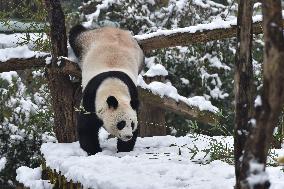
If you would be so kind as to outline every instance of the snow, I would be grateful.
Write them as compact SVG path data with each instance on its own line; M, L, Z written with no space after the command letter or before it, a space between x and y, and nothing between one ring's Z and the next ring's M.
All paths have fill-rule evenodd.
M101 140L101 144L103 151L93 156L88 156L79 146L79 142L71 143L47 143L42 145L41 151L46 161L46 165L52 169L59 171L66 177L68 181L79 182L86 188L131 189L173 189L180 188L201 189L205 188L212 189L232 189L235 183L234 166L219 160L210 160L210 154L206 153L206 149L212 149L212 142L220 142L229 147L233 147L233 137L211 137L203 135L194 135L190 134L184 137L162 136L138 138L134 151L127 153L117 153L116 144L116 139ZM282 189L284 186L284 175L280 167L267 167L267 174L272 184L270 189Z
M189 80L185 78L180 78L180 79L182 83L182 84L187 85L189 84Z
M46 34L38 33L27 33L29 34L23 33L5 34L1 34L0 32L0 49L7 48L15 47L22 43L28 43L26 44L30 49L34 48L35 44L34 42L37 40L42 39L47 39L47 35ZM28 39L30 40L27 40Z
M156 65L152 65L148 71L143 75L149 77L162 76L167 76L168 74L168 72L163 65L159 64L154 64Z
M138 86L140 86L142 88L150 90L153 93L158 95L162 97L166 96L171 98L177 101L177 102L182 101L189 105L190 106L194 106L203 111L205 110L210 111L215 113L219 111L219 109L211 104L211 102L207 100L202 96L198 96L187 98L178 94L177 90L170 82L164 83L155 81L148 84L145 83L142 76L140 74L138 77Z
M114 3L119 3L119 1L115 0L102 0L102 2L96 6L96 11L94 13L87 15L86 16L86 17L88 21L83 23L84 27L90 28L91 26L92 28L93 22L96 22L100 14L101 10L107 9L110 6Z
M217 56L214 56L210 54L206 53L206 55L202 58L200 59L202 60L206 59L208 60L210 64L209 66L219 68L217 69L231 70L231 68L226 65L225 65L221 62Z
M7 159L5 157L1 157L3 158L0 158L0 173L1 171L2 170L4 169L7 162Z
M264 164L261 164L254 161L251 161L250 164L250 171L249 169L250 174L248 178L247 179L249 184L251 188L256 185L258 184L267 182L269 179L268 173L264 172Z
M254 106L257 107L262 105L262 100L260 95L257 95L257 96L254 102Z
M35 58L42 57L48 55L48 53L38 52L40 51L34 51L30 50L28 46L26 45L22 46L14 47L10 48L0 49L0 62L4 62L10 59L15 58L28 58L37 57Z
M205 30L207 31L209 30L220 29L224 29L232 27L237 25L237 19L236 17L232 17L234 18L229 20L224 20L220 17L216 17L212 22L204 24L199 24L195 26L191 26L183 28L170 29L170 30L159 29L155 32L150 33L146 34L136 35L133 37L138 40L143 40L159 36L163 36L173 35L179 33L192 33L201 32ZM262 21L262 15L256 15L252 17L253 23L255 23L261 21ZM199 2L202 3L202 1L200 0L195 0L195 3ZM282 12L282 15L284 15L284 9Z
M40 167L36 168L33 169L25 166L21 166L16 170L17 176L16 175L16 180L23 184L24 184L25 187L28 187L34 189L52 189L53 185L46 180L42 180L41 178L42 170Z
M44 28L44 23L38 23L34 22L28 23L16 21L9 20L6 24L6 22L1 22L0 20L0 31L12 32L16 30L17 31L22 31L24 32L28 30L35 29L36 26L36 29L41 30Z
M237 19L225 20L224 20L221 18L217 18L212 21L212 22L204 24L199 24L195 26L191 26L183 28L180 28L168 30L162 30L160 29L155 32L147 34L137 35L133 36L138 40L142 40L147 39L154 37L163 35L165 36L172 35L178 33L191 33L202 32L203 30L207 30L222 29L229 28L233 26L237 25ZM253 17L253 22L261 21L262 20L262 16L261 15L257 15Z
M18 75L16 71L11 71L9 72L4 72L0 73L0 78L4 80L8 81L9 84L12 84L12 81L13 77L17 77Z

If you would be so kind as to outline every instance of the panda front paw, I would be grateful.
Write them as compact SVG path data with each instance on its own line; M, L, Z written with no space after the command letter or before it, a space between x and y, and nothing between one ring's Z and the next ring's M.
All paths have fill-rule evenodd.
M88 153L89 157L91 155L95 155L97 153L102 152L102 148L98 147L95 149L91 149L93 150L88 149L90 150L84 150Z

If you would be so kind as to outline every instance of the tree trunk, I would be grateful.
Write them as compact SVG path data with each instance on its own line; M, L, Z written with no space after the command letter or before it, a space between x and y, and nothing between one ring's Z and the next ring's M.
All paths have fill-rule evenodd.
M72 142L77 140L76 126L77 122L77 116L74 108L79 106L79 104L81 97L81 87L80 83L72 83L69 75L64 75L61 71L58 64L64 64L63 59L58 59L58 57L62 56L66 57L68 55L67 48L67 39L66 34L64 14L62 10L61 5L59 0L45 0L46 5L48 13L48 19L50 23L50 35L52 47L52 62L50 66L48 66L47 73L47 77L50 90L52 98L52 103L54 111L54 131L56 135L58 142Z
M238 8L237 31L237 49L235 65L235 75L234 79L235 95L235 118L234 141L235 169L236 179L236 184L235 188L240 189L240 158L242 154L246 140L250 131L249 121L253 114L253 101L254 97L253 76L252 58L251 54L252 42L252 23L253 1L240 0Z
M255 128L245 144L245 150L241 167L241 172L242 176L241 187L243 189L253 188L254 189L265 189L269 188L269 183L268 178L262 179L257 183L250 183L250 178L259 176L263 177L267 160L268 149L272 140L273 131L276 125L284 103L284 49L284 44L283 29L281 21L282 17L281 8L281 0L267 0L262 2L264 26L264 39L265 43L264 60L264 76L263 91L261 99L263 101L261 106L256 107L255 114L256 123ZM256 169L255 164L261 165L260 168ZM253 162L254 166L251 166Z

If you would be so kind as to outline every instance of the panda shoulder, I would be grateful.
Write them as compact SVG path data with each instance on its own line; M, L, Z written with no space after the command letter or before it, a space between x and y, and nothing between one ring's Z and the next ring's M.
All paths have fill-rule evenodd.
M82 50L82 44L79 44L77 39L80 35L81 34L86 31L88 30L83 26L80 24L78 25L77 25L71 28L69 32L69 41L70 45L72 48L74 52L77 57L81 57L82 52L83 48Z

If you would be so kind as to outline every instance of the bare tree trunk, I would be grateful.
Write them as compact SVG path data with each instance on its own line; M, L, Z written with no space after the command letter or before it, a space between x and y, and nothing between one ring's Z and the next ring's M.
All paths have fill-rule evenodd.
M281 21L282 17L281 10L281 0L267 0L262 2L264 26L264 38L265 42L264 61L264 76L263 91L261 99L262 99L262 105L257 107L255 115L256 122L255 129L253 130L251 135L247 140L241 166L241 188L244 189L250 188L257 189L265 189L269 188L269 183L268 178L259 180L257 183L251 183L249 180L266 174L264 173L267 160L268 149L272 140L273 131L276 125L284 103L284 44L283 29ZM256 164L259 166L251 166Z
M253 72L251 51L252 47L252 23L253 1L240 0L238 8L237 31L237 49L235 67L234 88L235 86L235 119L234 142L235 168L236 180L236 184L235 188L240 189L240 158L242 154L246 140L250 131L249 121L253 114L253 101L254 97L253 82Z
M81 95L81 90L80 83L71 83L69 75L64 75L58 65L58 60L60 64L65 64L58 57L62 56L66 57L68 53L67 50L67 39L66 34L64 14L62 10L61 5L59 0L45 0L46 5L48 13L48 17L50 24L51 29L50 34L51 41L52 47L52 61L51 65L47 68L47 76L49 87L51 92L53 109L54 109L54 130L57 138L59 142L72 142L77 140L76 126L77 120L77 116L74 110L74 106L79 106Z

